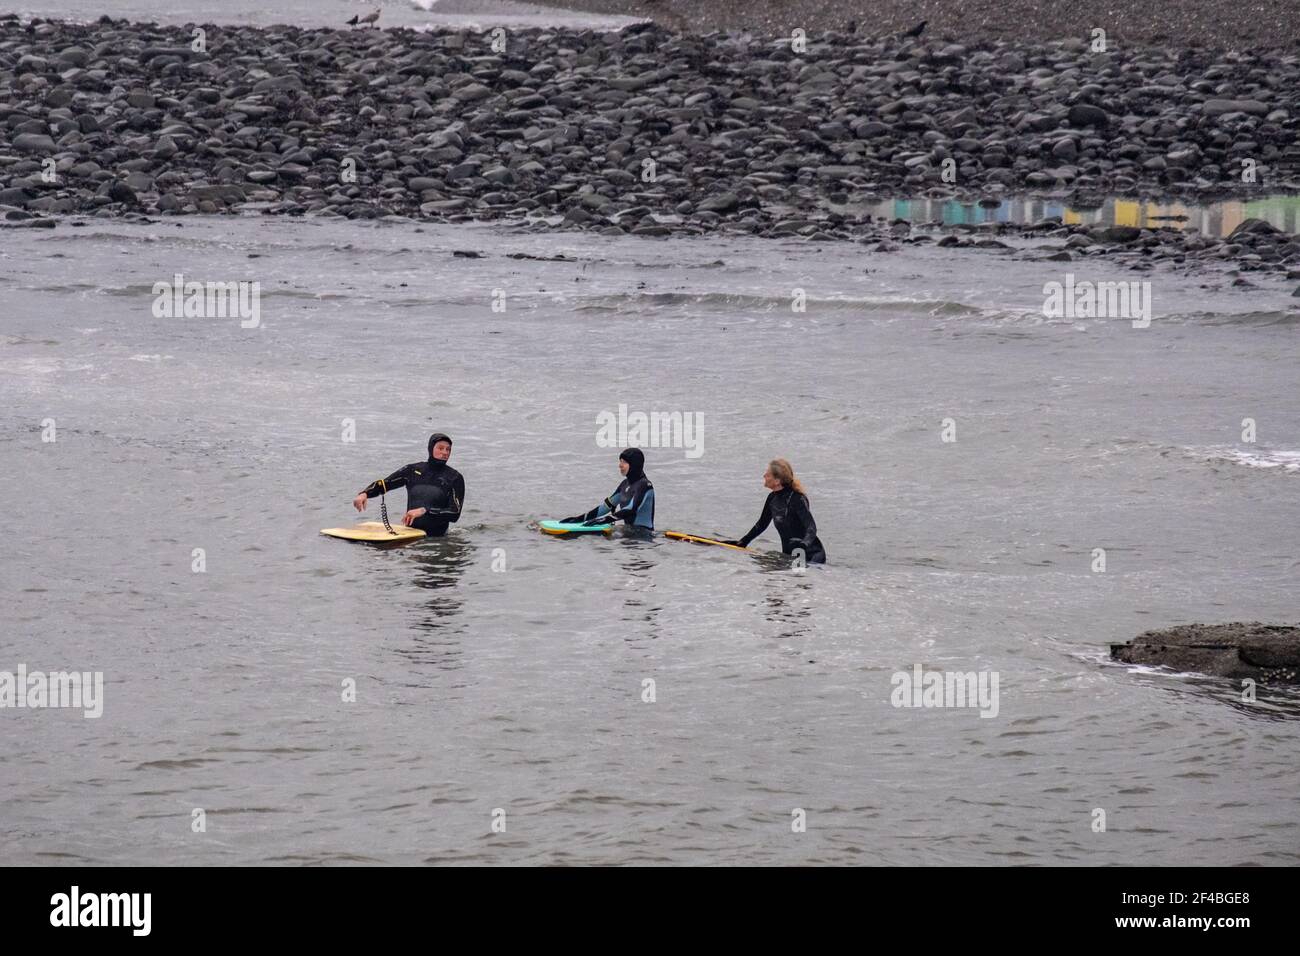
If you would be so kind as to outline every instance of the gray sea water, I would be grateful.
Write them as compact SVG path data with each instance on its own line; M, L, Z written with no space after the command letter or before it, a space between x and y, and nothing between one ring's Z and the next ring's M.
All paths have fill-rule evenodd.
M456 226L246 217L0 230L0 484L12 491L0 569L0 669L103 671L104 715L36 708L0 710L0 855L6 863L839 863L1294 864L1300 857L1297 700L1274 690L1245 705L1233 684L1112 666L1104 647L1148 628L1192 621L1295 620L1300 466L1299 316L1286 285L1154 277L1151 327L1119 319L1044 319L1043 286L1078 264L1014 261L1006 253L731 239L655 240ZM598 445L597 417L619 408L701 415L700 449L648 448L660 528L740 535L758 515L766 460L786 455L806 484L831 564L801 572L779 556L771 531L755 557L664 540L550 539L531 523L592 506L618 482L614 449ZM350 522L357 489L422 454L431 430L450 432L467 485L466 517L446 538L388 551L323 538L318 529ZM892 707L891 676L914 667L999 675L998 712ZM156 317L154 283L184 278L260 282L260 320ZM1257 442L1240 441L1244 418L1256 420Z

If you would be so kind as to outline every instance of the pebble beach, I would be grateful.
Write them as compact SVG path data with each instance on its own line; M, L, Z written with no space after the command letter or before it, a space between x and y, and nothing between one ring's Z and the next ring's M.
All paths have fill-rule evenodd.
M53 226L58 215L182 216L259 209L269 214L507 222L540 229L578 229L643 236L723 234L862 240L886 252L900 240L966 245L1024 234L1064 240L1066 256L1109 255L1137 266L1227 259L1242 269L1292 273L1300 263L1300 244L1268 223L1252 219L1221 239L1180 230L1061 223L999 224L978 235L895 223L857 211L882 197L956 197L973 200L1049 191L1084 209L1116 194L1197 200L1300 190L1300 58L1285 51L1120 46L1098 53L1088 40L953 42L927 32L917 39L832 32L810 34L804 43L733 33L681 34L649 21L614 30L440 30L151 25L104 18L88 24L10 17L0 20L0 80L10 93L0 107L0 220L13 227Z

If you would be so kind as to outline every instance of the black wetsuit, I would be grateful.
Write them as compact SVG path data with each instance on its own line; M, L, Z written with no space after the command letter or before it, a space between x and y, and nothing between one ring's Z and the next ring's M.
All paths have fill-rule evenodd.
M431 458L427 461L406 465L386 478L372 483L363 492L372 499L384 492L403 487L407 489L407 510L426 508L429 512L413 521L412 526L431 536L445 535L450 523L458 520L464 503L464 479L459 472L442 461Z
M738 542L745 547L774 521L781 540L783 553L792 554L796 548L802 548L807 563L823 563L827 560L825 550L817 536L816 525L810 510L807 497L789 487L768 494L761 516L754 527Z
M648 477L642 473L634 479L631 476L624 478L611 496L596 507L581 516L581 520L588 521L613 512L616 518L622 518L625 524L653 530L654 524L655 499L653 486Z

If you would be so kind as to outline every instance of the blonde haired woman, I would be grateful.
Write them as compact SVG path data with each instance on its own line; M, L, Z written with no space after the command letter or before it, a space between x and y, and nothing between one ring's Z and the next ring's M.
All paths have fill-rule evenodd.
M803 486L795 476L792 466L786 459L775 459L770 462L763 476L764 485L770 492L757 522L750 531L739 540L726 542L744 547L765 531L770 523L774 523L781 539L783 552L789 555L801 550L807 563L825 563L826 553L817 535L816 527Z

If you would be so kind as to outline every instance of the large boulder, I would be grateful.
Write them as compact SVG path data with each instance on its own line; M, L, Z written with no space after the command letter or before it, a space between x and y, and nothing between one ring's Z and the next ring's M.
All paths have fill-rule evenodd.
M1259 622L1238 622L1217 625L1193 624L1144 632L1128 643L1111 645L1111 658L1124 663L1168 666L1176 670L1235 679L1251 678L1260 683L1279 682L1300 683L1300 626L1263 624Z

